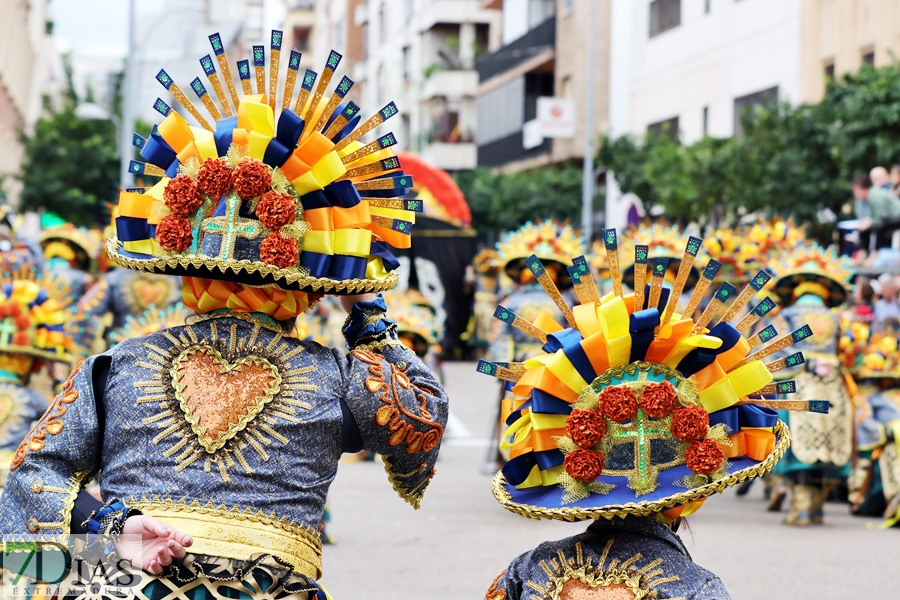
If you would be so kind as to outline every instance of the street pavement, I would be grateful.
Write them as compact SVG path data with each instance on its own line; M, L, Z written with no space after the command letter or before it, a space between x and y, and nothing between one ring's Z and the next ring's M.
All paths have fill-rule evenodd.
M436 474L416 512L393 492L381 464L370 462L342 463L328 498L333 519L328 528L338 544L325 547L323 584L335 600L427 599L432 600L479 600L496 577L514 557L546 540L562 538L582 532L587 524L529 520L503 510L490 495L490 477L482 473L497 395L496 381L474 372L474 363L445 363L444 381L451 400L452 422L444 441ZM760 482L743 498L732 491L709 499L679 532L696 563L719 575L735 600L779 599L852 600L867 598L900 598L900 528L881 531L866 528L880 521L849 516L846 504L828 504L824 526L794 529L780 524L781 515L766 512Z

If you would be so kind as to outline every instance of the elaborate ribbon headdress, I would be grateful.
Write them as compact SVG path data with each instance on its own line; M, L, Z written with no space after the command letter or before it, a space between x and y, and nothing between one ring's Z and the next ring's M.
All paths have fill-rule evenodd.
M547 220L527 223L517 230L510 232L497 244L498 260L508 272L513 265L531 255L536 255L543 261L553 261L564 265L569 263L572 257L584 254L584 242L577 232L568 224L559 223L554 220ZM509 274L515 278L514 273Z
M580 304L570 308L547 276L539 259L533 256L525 261L563 313L567 323L531 323L500 305L494 316L542 341L545 354L522 363L502 364L480 361L478 371L504 380L517 399L502 444L510 450L510 460L494 480L493 495L506 509L529 517L568 520L618 516L656 514L668 520L694 512L707 496L769 471L791 443L787 427L777 419L776 409L827 412L827 402L773 399L796 388L792 381L774 383L772 373L804 362L800 352L766 363L765 358L813 334L808 326L778 335L772 326L761 328L761 321L776 305L765 299L744 316L739 316L771 277L762 270L740 292L728 282L719 286L697 322L674 311L702 240L693 237L678 244L686 248L673 289L663 287L666 259L652 259L647 270L636 269L636 293L624 294L616 230L605 230L604 237L613 292L599 298L585 257L576 257L569 269ZM706 294L720 263L710 259L684 313L691 315Z
M814 293L822 298L829 307L839 306L846 300L849 290L849 282L855 273L855 269L849 257L840 256L833 245L825 249L814 241L798 245L782 246L772 255L770 270L777 275L774 290L783 306L791 305L805 290Z
M39 240L44 252L45 259L54 258L63 258L71 262L75 262L75 266L80 269L86 271L90 269L91 260L97 258L102 242L98 233L84 228L77 228L70 223L62 226L44 230L41 234ZM73 249L79 249L82 253L81 257L75 253Z

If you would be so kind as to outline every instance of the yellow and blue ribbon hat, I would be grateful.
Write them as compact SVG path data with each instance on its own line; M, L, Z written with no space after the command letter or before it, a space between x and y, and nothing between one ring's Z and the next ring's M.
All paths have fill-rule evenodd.
M718 286L697 321L676 312L689 269L703 242L697 238L677 240L692 260L683 257L674 288L664 288L666 259L651 259L647 272L637 269L638 293L623 291L617 231L603 231L613 292L600 298L586 257L576 257L569 270L580 305L569 307L535 255L525 262L565 316L565 324L543 317L532 323L500 305L493 316L541 341L545 354L520 363L478 362L478 371L506 381L520 400L508 420L501 447L509 450L510 460L493 480L493 496L508 510L528 517L570 520L653 514L666 521L695 512L708 496L770 471L791 443L787 426L778 420L777 409L827 412L827 401L778 399L796 390L794 381L773 381L773 373L803 363L803 354L786 352L782 359L766 358L813 334L808 324L792 332L778 332L762 321L777 305L770 299L762 300L743 316L756 295L772 278L762 269L739 291L727 281ZM688 315L700 304L720 268L720 262L710 258L688 301Z
M849 293L849 283L855 274L855 268L850 258L846 256L841 256L834 246L825 248L815 242L807 242L803 244L785 244L772 253L770 271L777 275L774 290L782 306L789 306L800 296L806 293L813 293L821 297L830 308L838 307L845 302Z
M571 261L572 257L584 254L585 249L584 242L580 235L571 225L557 222L555 219L541 221L529 222L517 230L508 232L497 245L498 260L509 276L515 279L524 266L522 260L534 254L545 262L555 262L565 266Z
M634 289L635 281L635 270L640 268L640 263L645 265L652 259L663 258L667 259L666 268L667 276L666 281L670 286L674 284L676 276L680 269L682 258L682 247L679 247L680 240L684 237L679 227L665 222L655 222L651 224L645 223L629 230L622 241L622 280L629 288ZM691 260L691 268L686 271L687 277L684 283L684 289L692 289L700 277L697 269L693 268Z
M841 321L841 335L838 346L838 357L842 364L857 381L875 379L900 380L900 336L893 330L875 331L874 320L870 318L861 318L848 315L843 315Z
M97 258L102 241L88 229L68 224L44 230L39 237L39 241L44 251L45 259L56 258L63 258L71 262L75 261L77 268L86 271L90 269L92 260ZM80 249L80 253L75 251Z
M420 201L403 198L413 183L394 154L395 136L390 132L364 144L359 139L399 112L392 101L363 122L359 105L345 99L354 82L346 76L332 83L342 55L332 50L320 75L309 68L300 76L300 53L292 49L285 69L280 69L282 32L272 31L267 72L266 46L253 46L253 61L239 61L236 66L243 95L239 96L220 35L209 36L213 51L199 62L219 104L198 76L188 86L212 119L210 123L168 73L161 69L156 78L199 126L195 126L160 98L154 106L164 118L147 140L135 134L134 141L146 162L133 161L129 167L133 174L160 178L153 187L127 189L120 194L115 237L106 242L109 256L120 265L137 270L320 293L349 294L387 290L396 285L398 263L389 247L408 248L416 212L423 210ZM279 102L277 91L280 70L287 72Z
M0 350L2 369L16 371L9 357L24 356L54 362L70 363L73 357L70 353L73 346L72 339L65 333L64 324L69 314L59 299L65 297L67 289L58 294L44 286L44 281L33 265L22 264L14 265L3 261L3 266L11 269L3 272L0 281ZM27 374L18 371L18 375Z

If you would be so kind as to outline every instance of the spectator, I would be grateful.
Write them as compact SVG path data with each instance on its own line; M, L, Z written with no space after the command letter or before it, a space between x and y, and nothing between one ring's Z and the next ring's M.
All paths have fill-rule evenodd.
M900 200L888 190L874 185L869 176L861 175L853 180L852 187L854 198L854 210L856 218L861 221L860 230L866 231L879 226L886 220L900 217Z
M890 180L892 192L896 195L900 196L900 164L894 164L891 168L890 176Z
M898 324L900 324L900 303L898 303L898 292L900 292L900 283L897 278L888 274L882 274L878 281L881 285L881 299L877 300L874 307L876 326L879 329L898 329Z
M852 292L853 310L854 316L858 319L871 322L874 318L874 306L876 294L869 280L863 276L858 276Z
M873 187L886 189L889 190L891 189L890 177L885 167L881 166L877 166L870 170L869 176Z

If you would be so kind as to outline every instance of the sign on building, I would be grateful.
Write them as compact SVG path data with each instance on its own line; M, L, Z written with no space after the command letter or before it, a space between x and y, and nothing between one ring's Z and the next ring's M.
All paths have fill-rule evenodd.
M537 102L537 119L540 125L542 138L573 138L575 134L576 119L574 103L568 99L553 97L538 97Z

